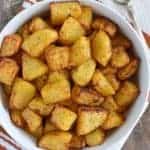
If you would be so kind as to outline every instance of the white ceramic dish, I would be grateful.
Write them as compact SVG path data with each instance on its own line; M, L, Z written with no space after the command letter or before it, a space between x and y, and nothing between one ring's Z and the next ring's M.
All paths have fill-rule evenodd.
M119 15L115 12L106 6L100 3L93 0L80 0L80 2L91 7L92 7L95 12L95 13L103 15L109 18L118 24L121 29L126 36L131 40L134 46L135 51L136 55L141 59L140 67L138 75L139 84L140 88L140 94L137 99L130 111L129 111L127 119L124 125L113 133L105 142L103 145L94 147L92 148L86 148L86 150L116 150L119 148L118 143L123 139L129 135L133 129L144 112L146 108L148 105L148 97L150 81L149 59L148 56L149 56L148 52L141 41L136 32L127 21L123 19L123 17ZM23 147L28 150L40 150L36 145L33 139L27 134L20 129L13 125L13 124L10 120L9 114L7 108L3 103L3 101L4 97L1 88L0 90L0 124L9 134L14 139ZM0 43L1 43L4 37L9 34L13 33L23 24L33 16L39 14L49 9L49 3L53 1L54 0L46 0L42 2L40 2L23 11L13 18L5 27L0 34ZM60 0L56 0L54 1L58 1Z

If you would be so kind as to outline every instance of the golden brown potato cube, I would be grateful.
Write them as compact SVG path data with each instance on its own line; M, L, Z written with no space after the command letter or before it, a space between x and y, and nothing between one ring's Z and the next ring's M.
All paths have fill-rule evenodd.
M105 74L105 76L110 83L114 90L117 91L119 89L120 85L120 81L117 79L115 74Z
M108 19L103 17L98 17L100 18L97 18L94 20L92 25L93 29L95 29L99 30L99 29L104 31L108 33L109 35L113 37L116 33L117 31L117 27L113 22Z
M50 114L54 107L53 105L46 105L41 97L36 97L33 99L32 100L29 104L28 106L29 108L42 116L48 116Z
M49 68L51 71L55 71L67 68L69 64L69 48L64 46L50 46L46 51L45 55L47 63L49 67Z
M48 24L40 17L34 17L31 21L29 25L29 31L32 33L37 31L40 30L47 28L49 28Z
M25 123L22 117L21 111L15 110L11 110L10 113L11 119L16 126L23 128L25 124Z
M51 118L51 122L56 125L57 128L64 131L68 131L72 126L77 118L77 117L76 113L73 112L67 108L66 108L62 106L56 106L52 113Z
M53 42L54 42L58 39L58 35L56 31L52 29L43 29L41 30L40 30L27 37L24 41L22 45L22 49L30 55L34 57L38 57L39 56L43 53L45 48L50 44Z
M114 47L121 46L127 49L131 47L132 44L131 43L128 38L121 34L117 34L112 40L112 46Z
M76 68L72 70L72 75L73 81L77 84L81 86L84 86L88 84L92 78L93 75L95 71L96 65L95 61L91 59L90 59L86 61L85 62Z
M86 144L85 141L84 137L82 136L73 135L71 141L69 145L70 148L80 149L85 147Z
M40 126L42 122L42 118L34 112L28 108L27 108L23 110L22 115L23 118L27 124L28 127L30 132L34 132L37 131L37 130Z
M57 130L56 126L52 123L51 123L49 119L47 119L44 126L44 132L45 134L51 131L56 131Z
M78 20L80 23L81 24L85 27L85 29L89 30L91 27L93 16L92 9L89 7L84 6L83 8L82 6L82 11L81 15L78 19Z
M31 34L29 30L29 23L28 22L26 23L22 26L20 27L18 31L17 31L20 36L21 34L21 36L24 40L26 38Z
M72 93L71 97L72 95L72 100L77 103L83 105L95 106L99 105L98 106L104 101L104 97L103 97L95 91L93 89L87 88L81 88L78 86L74 86L72 90Z
M124 107L126 107L133 103L138 95L138 91L139 91L137 86L133 83L130 81L125 81L122 85L118 92L117 92L115 96L115 100L119 106Z
M12 87L13 86L4 84L3 86L4 94L5 92L6 96L10 96L11 95Z
M98 31L96 30L95 30L88 36L91 42L95 37L95 35L96 35Z
M30 56L26 54L23 54L22 59L22 71L23 77L25 80L29 80L30 81L35 79L43 75L48 72L48 66L41 61L41 60Z
M118 71L118 78L121 80L125 80L131 77L135 74L137 70L139 65L139 61L136 59L132 59L134 60L131 60L129 64L126 66L122 68Z
M106 67L102 67L100 68L101 72L105 75L110 74L116 74L117 72L117 68L110 66L112 65L107 65Z
M72 136L71 133L67 132L59 131L53 131L48 133L44 135L43 135L39 141L39 144L38 144L41 148L53 150L69 150L69 144L71 140Z
M112 54L111 45L111 41L108 35L104 32L100 30L99 33L98 31L92 41L92 48L93 56L96 60L97 62L103 66L106 66L108 63L110 59Z
M77 135L85 135L93 131L97 128L103 124L107 117L107 111L101 108L97 107L80 107L78 113L77 128L76 127L77 131Z
M57 82L51 83L46 84L41 90L41 94L43 98L45 104L49 104L56 103L62 101L66 101L64 100L70 99L71 94L70 89L70 84L68 80L64 79L65 80L61 80Z
M106 120L102 126L103 129L108 130L121 126L124 122L124 119L122 115L114 111L111 111L111 113L110 111Z
M11 56L17 53L19 50L21 46L22 40L21 36L17 34L11 34L13 35L9 35L5 37L2 43L0 50L0 56L4 57L7 56Z
M79 3L77 2L63 2L59 3L51 3L50 6L51 19L51 23L54 25L59 25L63 24L63 23L67 18L69 16L73 16L71 17L78 18L80 16L82 11Z
M105 132L101 129L96 129L96 130L90 133L85 136L86 144L89 146L95 146L103 143L105 139Z
M10 99L10 108L13 109L17 109L21 110L25 108L33 97L34 97L36 90L34 86L30 83L20 78L17 78L14 83L12 89L12 91Z
M5 84L8 85L12 85L13 82L19 70L19 67L14 60L7 58L3 58L1 59L0 60L0 82Z
M91 52L90 41L87 37L83 36L81 37L75 42L71 48L70 55L70 62L72 66L76 66L80 65L86 61L90 58L91 58Z
M37 130L33 131L30 131L28 128L29 131L28 132L34 137L38 139L42 136L43 132L43 126L41 124L40 126Z
M104 96L109 96L115 94L115 90L113 88L111 84L103 74L98 70L96 70L94 74L92 79L92 83L94 86L95 90Z
M59 34L61 43L68 45L73 43L77 40L82 36L85 34L85 30L84 29L77 20L72 17L68 17L70 18L66 19L60 30Z
M129 63L130 59L127 52L126 52L124 47L118 46L120 47L116 47L113 49L112 58L111 56L111 61L110 61L112 66L117 68L121 68L125 66Z
M120 108L119 107L116 102L112 96L108 96L108 98L107 96L101 106L105 109L111 111L116 111Z

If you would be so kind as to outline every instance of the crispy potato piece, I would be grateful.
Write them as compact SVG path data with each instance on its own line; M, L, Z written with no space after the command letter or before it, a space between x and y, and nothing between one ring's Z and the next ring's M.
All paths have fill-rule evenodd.
M86 144L85 141L84 137L82 136L73 135L71 141L69 145L70 148L80 149L85 147Z
M97 106L98 104L98 106L104 101L104 97L103 97L95 91L89 88L81 88L78 86L74 86L72 90L72 100L77 103L83 105L93 106Z
M34 112L32 111L28 108L27 108L23 110L22 115L23 118L27 124L28 127L30 132L36 132L37 130L37 128L38 130L42 122L42 118Z
M41 148L53 150L69 150L69 142L70 142L72 137L71 133L67 132L59 131L52 131L54 132L50 132L42 136L40 140L39 141L39 145Z
M121 80L125 80L133 76L136 72L138 68L139 64L139 63L138 59L134 59L132 60L131 60L129 64L126 66L122 68L118 71L118 78Z
M107 117L107 111L101 108L95 107L80 107L78 113L77 127L76 130L77 131L77 135L85 135L93 131L97 128L103 124Z
M121 34L117 34L112 40L112 46L114 47L121 46L125 48L126 49L130 48L132 44L129 40L128 38Z
M19 70L19 67L14 60L7 58L3 58L1 59L0 60L0 82L5 84L8 85L12 85L13 82Z
M101 106L105 109L109 111L116 111L120 108L119 107L116 102L112 96L107 96L109 97L106 97L104 102L103 102Z
M81 65L76 68L72 70L72 75L73 81L77 84L81 86L83 86L87 85L92 78L93 75L96 67L96 64L94 60L90 59L88 60Z
M82 36L85 34L85 30L84 29L77 20L72 17L68 17L70 18L66 19L60 30L59 34L61 43L64 44L69 45L73 43L77 40Z
M58 39L58 35L56 31L52 29L44 29L40 30L34 33L25 39L22 45L22 49L30 55L34 57L37 57L41 55L46 47L50 44Z
M56 125L56 127L60 129L60 130L67 131L71 128L77 118L77 117L76 113L73 112L67 108L66 108L62 106L56 106L52 113L51 120L52 123Z
M45 74L39 77L34 80L34 83L38 90L40 91L44 85L45 85L48 79L48 76Z
M0 50L0 56L4 57L9 56L11 56L17 53L19 50L21 46L22 40L21 36L17 34L11 34L13 35L9 35L5 37L2 43Z
M109 96L115 94L115 90L113 88L111 84L103 74L97 69L94 74L92 79L92 83L94 86L95 90L104 96Z
M117 31L117 27L113 22L106 18L102 17L99 17L94 20L92 25L93 29L98 29L99 31L99 29L104 31L108 33L109 35L113 37L116 33Z
M96 130L90 133L85 136L86 144L89 146L93 146L98 145L103 143L105 138L105 132L101 129L96 129Z
M41 124L40 126L37 130L30 132L32 131L28 131L32 136L38 139L42 136L43 132L43 126ZM29 129L28 128L28 130L29 130Z
M47 83L41 90L41 94L44 100L45 105L46 104L50 104L55 103L69 99L70 99L71 94L70 89L70 84L68 80L64 79L61 80L56 82L51 83Z
M78 20L80 23L81 24L85 27L85 29L89 30L91 27L92 22L93 18L93 16L92 9L90 7L84 6L82 8L82 12L80 18L79 16Z
M6 95L6 96L10 96L11 95L12 87L13 86L9 85L3 84L3 89Z
M31 21L29 25L29 30L31 33L44 29L49 28L48 24L40 17L34 17Z
M72 66L76 66L80 65L90 58L91 58L91 52L90 41L87 37L83 36L79 38L73 45L70 52L70 62Z
M120 85L120 81L117 79L115 74L105 74L105 76L110 83L114 90L117 91L119 89Z
M95 35L96 35L98 31L96 30L95 30L88 36L91 42L95 37Z
M50 70L53 71L55 71L67 68L69 64L69 48L64 46L53 46L55 45L48 47L46 50L45 57Z
M133 82L129 81L125 81L122 85L122 86L116 94L115 96L115 100L120 107L126 107L133 103L135 100L138 94L138 90L139 92L138 88Z
M29 30L29 23L28 22L26 23L21 27L19 28L18 32L19 36L20 34L23 39L27 38L30 34L31 34Z
M10 99L10 108L13 109L17 109L21 110L25 108L33 97L34 97L36 90L34 86L30 83L20 78L17 78L14 83L12 89L12 91Z
M122 115L114 111L110 111L112 112L109 112L107 119L102 126L103 129L108 130L121 126L124 122L124 119Z
M44 132L45 134L51 131L56 131L57 129L55 125L51 123L49 119L47 119L44 126Z
M110 59L112 54L111 47L111 41L108 35L104 32L100 30L99 33L98 31L92 41L92 48L93 56L96 60L97 62L103 66L106 66L108 63Z
M15 110L11 110L10 113L11 119L16 126L23 128L25 124L25 123L22 117L21 111Z
M35 79L43 75L48 72L48 66L41 61L41 60L30 56L26 54L23 54L22 57L22 71L23 77L25 80L29 80L30 81Z
M120 46L119 47L115 47L113 50L112 57L111 56L111 61L110 61L112 66L117 68L121 68L127 65L130 61L130 59L127 52L126 52L124 47Z
M80 16L82 11L79 3L77 2L63 2L59 3L51 3L50 6L51 19L51 23L54 25L59 25L63 24L63 23L67 18L69 16L73 16L71 17L78 18Z
M32 100L29 104L28 106L29 108L42 116L48 116L50 114L54 107L53 105L46 105L41 97L36 97L33 99Z
M117 68L110 66L112 65L107 65L106 67L100 68L101 72L105 75L110 74L116 74L117 72Z

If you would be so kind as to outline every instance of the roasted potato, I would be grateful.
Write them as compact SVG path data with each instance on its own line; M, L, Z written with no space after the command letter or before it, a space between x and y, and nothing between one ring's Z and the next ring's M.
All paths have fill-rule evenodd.
M103 129L108 130L121 126L124 122L124 119L122 115L114 111L110 111L112 112L109 112L107 119L102 126Z
M10 99L10 108L13 109L17 109L21 110L25 108L34 96L36 91L35 86L30 83L20 78L17 78L14 83L13 85L11 94Z
M51 122L59 129L64 131L68 131L72 126L77 118L77 117L76 113L73 112L67 108L66 108L62 106L56 106L52 113L51 118Z
M72 78L75 83L81 86L83 86L87 85L92 78L93 75L96 67L96 64L94 60L90 59L88 60L81 65L76 68L72 70Z
M39 97L34 97L36 98L32 99L28 106L29 108L42 116L48 116L50 114L54 107L53 105L46 105L43 100L43 99Z
M113 95L115 94L115 90L113 88L111 84L103 74L97 69L94 74L92 79L92 83L96 91L98 92L104 96L108 96Z
M120 47L116 47L113 49L112 58L111 56L111 61L110 61L112 66L117 68L121 68L127 65L130 61L130 59L127 52L126 52L124 47L118 46Z
M121 80L125 80L131 77L135 74L137 70L139 65L139 61L136 59L132 59L128 65L120 69L117 74L118 74L118 78Z
M26 23L18 30L18 34L21 35L21 36L24 40L26 38L31 34L29 30L29 23L28 22Z
M39 144L38 144L41 148L53 150L69 150L69 144L71 140L72 136L72 134L68 132L58 131L53 131L48 133L44 135L43 135L39 141Z
M82 88L78 86L74 86L72 90L72 93L71 97L72 95L72 100L78 104L90 106L98 106L104 101L104 97L103 97L95 91L93 89L87 88Z
M78 20L80 23L81 24L85 27L85 29L89 30L91 27L92 22L93 18L93 13L91 8L89 7L85 7L87 6L83 7L82 8L82 12L79 18L78 19Z
M10 96L11 95L12 87L13 86L9 85L3 84L3 88L4 92L6 95L6 96Z
M23 78L26 80L30 81L35 79L47 73L48 71L48 66L41 61L41 60L30 56L26 54L23 54L22 57L22 70Z
M45 55L46 60L50 70L52 71L56 71L67 68L69 64L69 48L64 46L57 46L51 45L53 46L49 46L46 50Z
M44 128L44 132L45 134L51 131L56 131L57 130L56 126L52 123L50 122L49 118L48 118L45 123Z
M105 138L105 132L101 129L96 129L96 130L90 133L85 136L86 144L89 146L93 146L98 145L103 143Z
M4 58L0 59L0 82L5 84L8 85L12 85L13 82L19 70L19 67L15 61L11 59L7 58Z
M109 111L118 111L119 107L116 102L112 96L108 96L108 98L107 96L101 106L105 109Z
M82 36L85 34L85 30L84 29L76 19L72 17L68 17L70 18L67 18L61 28L59 33L60 41L63 45L64 44L69 45L73 43L77 40Z
M106 66L111 58L112 54L111 45L111 41L109 37L105 32L100 30L99 33L98 31L92 41L92 52L93 56L98 63L103 66Z
M73 135L70 143L69 144L70 149L71 148L80 149L85 147L86 143L85 142L85 138L82 136Z
M11 119L16 126L23 128L25 125L24 119L23 119L21 111L15 110L11 110L10 113Z
M23 118L27 124L28 127L30 132L36 132L37 130L37 128L38 130L42 122L42 118L34 112L32 111L28 108L27 108L23 110L22 115Z
M71 93L70 84L68 80L64 79L57 82L49 83L47 83L41 90L41 94L43 98L45 104L50 104L55 103L69 99L70 99Z
M136 97L137 97L139 89L138 91L138 88L133 82L129 81L125 81L122 85L122 86L116 94L115 96L115 100L120 107L126 107L133 103L134 102Z
M100 67L101 72L105 75L114 74L116 74L118 70L117 69L117 68L110 66L112 65L108 65L105 67Z
M43 132L43 126L41 124L40 126L37 130L33 131L29 131L31 130L27 127L27 131L34 137L37 139L38 139L42 136Z
M45 48L50 44L58 39L58 35L56 31L52 29L43 29L41 30L40 30L36 32L35 32L31 35L26 38L23 42L22 47L22 49L30 55L34 57L38 57L43 53Z
M37 17L33 18L29 24L29 30L32 34L33 33L40 30L44 29L49 28L48 24L45 22L47 21L45 21L40 17Z
M13 35L9 35L5 37L2 43L0 50L0 56L2 57L11 56L17 53L19 50L21 46L22 40L21 36L17 34L11 34Z
M87 37L83 36L81 37L75 42L71 48L70 53L70 65L73 66L78 66L85 62L86 61L90 58L91 58L91 52L90 41Z
M77 135L85 135L93 131L97 128L103 124L107 117L107 111L101 108L97 107L80 107L78 113L78 118L76 127Z

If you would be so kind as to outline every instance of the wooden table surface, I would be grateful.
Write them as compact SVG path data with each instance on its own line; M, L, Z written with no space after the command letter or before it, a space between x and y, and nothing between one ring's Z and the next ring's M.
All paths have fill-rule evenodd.
M150 107L145 113L141 120L136 127L132 133L124 146L123 150L150 150L150 116L149 118L150 112ZM3 27L8 21L18 10L18 9L22 2L22 0L0 0L0 31Z

